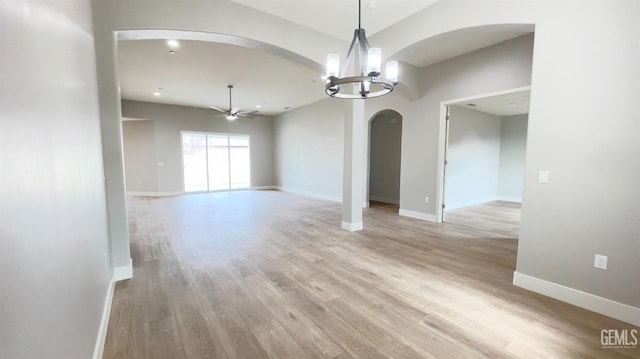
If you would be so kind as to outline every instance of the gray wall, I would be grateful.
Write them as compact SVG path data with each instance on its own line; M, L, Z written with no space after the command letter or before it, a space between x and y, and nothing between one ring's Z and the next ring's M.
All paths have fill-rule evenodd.
M273 186L275 182L274 175L273 144L274 130L272 117L257 117L250 119L241 118L231 122L217 115L215 111L211 110L180 106L157 104L124 100L122 104L122 117L150 120L155 124L145 128L148 132L153 128L154 132L145 135L139 127L135 133L130 132L136 125L131 126L130 123L139 121L126 121L123 130L125 137L141 136L146 139L155 138L155 164L157 176L156 191L160 193L184 193L181 141L180 131L200 131L231 134L242 134L250 136L251 173L251 187ZM139 152L128 154L125 146L125 157L137 162L136 156ZM138 178L132 178L126 173L127 185L138 182ZM136 191L135 187L126 187L130 191Z
M447 152L447 158L445 192L445 203L448 210L496 200L498 189L501 136L501 118L493 115L458 106L450 106L449 137Z
M33 358L57 358L84 359L92 357L111 276L108 254L109 250L97 93L94 47L89 1L73 0L62 2L36 0L27 2L2 2L0 9L0 41L6 52L0 59L0 195L0 330L0 358L22 359Z
M275 118L275 153L277 173L276 184L286 190L308 194L332 200L340 201L342 197L344 110L341 102L334 99L327 99L313 104L304 106L281 114Z
M640 97L640 43L637 38L640 28L640 1L606 1L577 9L568 2L554 6L555 13L562 14L557 21L551 16L536 26L536 42L527 143L524 197L517 264L518 273L640 308L640 204L640 140L640 107L635 105ZM595 253L609 256L608 270L601 270L593 267ZM543 184L536 181L538 170L549 170L549 183ZM640 326L640 317L628 318Z
M400 188L400 169L402 125L402 118L398 113L392 112L390 113L383 113L373 118L370 123L369 170L369 199L387 203L399 204Z
M524 179L528 115L522 115L502 117L500 147L500 160L498 190L498 199L501 200L515 202L522 202L522 198L524 185Z
M408 101L395 91L390 95L366 103L366 119L382 110L389 108L396 110L403 116L403 132L402 147L400 205L401 209L435 216L437 212L435 199L439 191L438 182L438 156L440 136L440 114L442 102L525 86L531 83L533 47L533 35L527 35L447 60L421 69L418 75L421 81L420 98L416 101ZM429 203L425 203L425 197L432 199Z
M126 187L128 191L141 192L157 192L158 178L158 167L156 158L155 121L151 120L138 120L134 121L125 121L122 126L123 130L123 144Z

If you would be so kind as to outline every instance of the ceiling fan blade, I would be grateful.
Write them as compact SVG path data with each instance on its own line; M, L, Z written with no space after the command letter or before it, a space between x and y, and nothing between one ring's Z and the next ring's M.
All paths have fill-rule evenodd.
M246 115L252 115L257 113L260 111L254 110L252 111L241 111L237 112L237 114Z
M223 110L214 106L210 106L210 108L220 112L222 113L226 113L228 111L224 110Z

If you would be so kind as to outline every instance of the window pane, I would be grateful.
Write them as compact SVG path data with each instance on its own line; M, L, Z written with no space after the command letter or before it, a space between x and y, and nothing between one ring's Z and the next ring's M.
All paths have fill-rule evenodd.
M230 136L229 138L230 142L230 146L243 146L248 147L249 145L249 137L245 136Z
M231 172L231 189L248 188L250 185L250 172L249 149L248 147L231 147L230 152L231 164L230 168Z
M198 134L182 133L182 146L184 170L184 178L185 192L203 191L207 191L207 179L206 142L206 138L204 134Z
M209 145L208 165L209 177L209 190L225 190L229 189L229 152L227 136L208 135Z
M227 147L228 145L228 136L220 135L207 135L210 148L211 147L216 146L220 146Z

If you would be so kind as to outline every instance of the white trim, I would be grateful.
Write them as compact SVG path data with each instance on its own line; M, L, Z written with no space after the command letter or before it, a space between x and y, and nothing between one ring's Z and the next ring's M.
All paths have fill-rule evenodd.
M249 189L252 190L257 190L255 191L264 190L276 190L279 188L276 186L271 185L267 186L254 186Z
M517 197L501 196L497 196L497 198L496 200L500 201L518 203L522 203L522 197Z
M130 257L130 262L128 265L117 267L114 268L113 275L113 280L117 282L118 281L130 279L133 277L133 269L132 260Z
M363 222L353 223L342 221L341 224L341 228L344 230L351 231L349 232L359 231L363 229Z
M381 202L385 203L396 204L396 205L399 204L399 199L386 197L380 196L370 195L369 198L369 200Z
M640 327L640 308L635 307L598 296L572 288L514 271L513 284L520 287L584 308Z
M94 350L93 359L102 359L103 357L104 347L106 340L112 304L114 293L115 281L111 280L108 288L104 304L103 313L95 346Z
M459 203L446 203L446 207L445 210L450 210L468 207L486 203L493 202L498 200L498 196L491 196L493 197L488 197L476 200L467 201Z
M157 197L178 196L182 195L186 194L186 193L182 191L168 192L145 192L131 191L127 191L126 194L128 196L136 196Z
M337 197L324 195L293 189L280 187L281 186L277 186L276 188L277 190L290 193L319 199L335 202L342 203L342 199L341 197Z
M435 215L419 212L403 209L399 209L399 215L407 217L426 221L431 222L437 222L437 218Z

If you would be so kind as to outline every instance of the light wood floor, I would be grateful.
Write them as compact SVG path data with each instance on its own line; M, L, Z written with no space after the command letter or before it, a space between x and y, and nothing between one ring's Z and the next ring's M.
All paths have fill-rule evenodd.
M638 349L600 349L600 330L607 328L632 328L627 324L512 286L518 240L512 236L512 220L476 227L453 223L433 224L398 216L393 209L376 207L365 210L365 230L353 234L339 229L341 205L273 191L194 195L160 199L132 198L129 202L134 278L116 285L104 358L341 358L576 358L638 357ZM472 221L490 209L468 208L449 215ZM505 209L497 204L493 210Z

